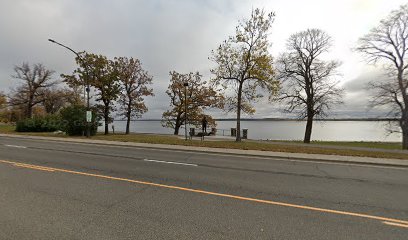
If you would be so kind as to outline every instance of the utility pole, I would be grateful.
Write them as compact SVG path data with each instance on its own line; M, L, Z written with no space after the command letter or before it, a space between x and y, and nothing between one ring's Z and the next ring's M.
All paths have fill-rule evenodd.
M88 67L84 60L80 55L79 53L75 51L71 48L56 41L52 39L48 39L48 41L49 41L65 48L74 53L82 63L83 67L85 68L86 74L84 85L86 85L86 87L85 89L87 94L86 99L86 110L87 108L86 117L86 137L89 138L90 136L90 124L88 123L92 122L92 113L90 110L90 93L89 78L89 74Z
M188 110L187 105L188 105L187 102L187 92L188 82L186 82L184 83L185 91L185 103L184 101L185 105L185 125L184 123L185 127L185 138L186 142L188 140L187 133L187 108Z

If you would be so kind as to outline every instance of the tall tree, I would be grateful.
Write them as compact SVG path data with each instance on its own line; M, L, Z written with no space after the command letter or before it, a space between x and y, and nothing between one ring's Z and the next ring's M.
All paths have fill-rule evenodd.
M53 89L49 88L51 89L45 89L42 91L43 97L42 104L46 113L49 114L55 114L60 109L64 106L65 103L63 93L60 89Z
M24 63L20 66L15 66L15 75L12 76L13 78L24 81L14 91L13 89L10 99L10 104L15 106L19 106L23 109L24 113L24 117L31 118L33 113L33 107L42 102L44 97L42 90L50 87L56 84L56 82L51 81L52 76L54 71L48 69L41 64L35 64L31 67L28 63Z
M112 121L111 115L114 110L114 103L119 96L120 90L119 74L115 67L115 63L104 56L90 53L82 52L76 59L78 66L80 67L75 70L73 75L62 75L65 79L63 80L71 86L80 86L88 82L91 87L96 91L96 101L102 103L97 105L100 112L104 119L105 126L105 135L109 134L109 125Z
M297 112L300 118L307 120L304 137L304 143L310 143L313 124L313 120L316 116L325 117L333 105L340 104L343 91L338 85L338 81L333 78L337 74L336 70L340 66L340 62L332 60L330 61L323 60L323 55L328 52L331 46L331 39L329 35L320 29L308 29L294 34L287 40L287 52L281 55L277 61L278 71L278 79L282 80L283 87L279 99L287 102L286 112Z
M126 134L130 134L130 122L132 117L140 118L148 109L144 102L144 97L149 96L153 96L153 89L148 87L148 85L151 85L153 77L148 74L148 72L143 69L139 60L137 59L122 57L118 57L120 58L115 58L115 65L118 72L121 83L124 93L119 97L120 109L121 110L120 114L126 118Z
M6 95L2 92L0 90L0 109L2 109L6 107L7 105L7 100Z
M370 82L369 86L373 91L373 99L371 103L372 106L386 106L391 107L390 112L393 116L399 118L399 124L402 134L402 149L408 149L408 95L407 91L408 85L407 71L408 67L408 60L407 56L408 46L408 4L402 5L399 9L391 12L388 17L380 21L379 25L371 30L370 32L360 39L356 50L362 53L366 56L369 63L383 65L388 77L383 80Z
M76 87L71 87L73 88L66 88L62 89L64 100L68 105L84 105L85 103L85 99L81 97L82 92L81 92L80 88Z
M202 80L202 76L197 72L195 73L181 74L174 71L169 73L171 78L170 84L166 93L171 98L170 105L171 109L163 113L162 118L162 126L174 129L174 134L178 135L180 127L183 126L187 116L187 121L195 126L199 126L204 115L204 110L208 108L219 108L223 107L223 102L224 98L214 89L208 86L207 82ZM214 126L215 122L210 116L207 116L208 123ZM186 90L184 83L189 84ZM187 103L187 113L187 115L185 109ZM187 102L185 100L187 96Z
M240 21L236 29L235 36L231 36L218 47L212 54L211 59L217 64L217 68L210 70L215 76L212 83L225 89L236 91L231 97L227 95L226 102L226 109L230 111L235 111L237 115L237 122L236 126L237 130L236 141L241 141L241 136L240 129L241 111L252 115L255 111L251 103L264 96L257 90L264 89L274 94L280 85L274 78L273 64L272 57L268 51L269 43L268 38L268 34L274 19L274 13L265 14L264 10L256 9L251 12L251 19Z
M75 90L64 88L49 88L42 90L42 94L43 98L41 103L44 108L45 112L48 114L53 114L57 113L60 109L68 105L69 104L74 105L83 103L82 102L79 93L74 91Z
M6 114L7 116L7 99L5 94L4 93L0 91L0 122L5 121L3 122L7 122L7 119L8 121Z

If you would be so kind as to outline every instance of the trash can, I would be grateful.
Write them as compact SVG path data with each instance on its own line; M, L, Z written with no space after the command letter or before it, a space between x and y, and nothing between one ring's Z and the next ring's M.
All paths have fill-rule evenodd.
M190 128L190 134L191 136L195 136L195 128Z
M243 132L242 139L248 139L248 129L243 129Z
M231 136L236 136L237 133L236 128L231 128Z
M217 131L217 129L215 128L211 128L211 133L212 135L216 135Z

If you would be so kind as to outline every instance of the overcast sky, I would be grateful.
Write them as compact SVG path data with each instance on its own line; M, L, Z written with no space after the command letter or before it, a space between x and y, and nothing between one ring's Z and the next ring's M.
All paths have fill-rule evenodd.
M340 79L347 92L344 106L336 108L334 116L339 117L357 116L361 117L378 115L378 112L367 111L368 94L364 88L368 81L381 77L381 68L367 65L359 54L351 51L358 39L374 27L392 10L407 2L400 0L268 0L262 1L234 0L81 0L0 0L0 90L6 92L18 82L11 78L14 65L20 65L24 62L35 63L42 63L47 67L56 71L55 78L58 79L60 73L71 73L75 68L74 57L72 53L47 41L50 37L69 46L78 51L84 50L113 57L124 56L139 58L142 62L143 66L154 78L154 90L156 97L147 99L149 111L143 118L159 118L168 107L169 103L165 91L169 83L168 72L174 70L180 72L200 71L206 79L211 77L209 70L214 64L208 60L211 51L230 35L234 33L238 20L248 17L252 9L257 7L277 13L270 36L272 56L277 56L284 51L286 39L293 33L310 28L319 28L325 30L334 39L334 45L329 57L343 62ZM261 102L256 105L257 111L254 117L279 117L283 115L278 111L275 103ZM216 117L226 117L218 112Z

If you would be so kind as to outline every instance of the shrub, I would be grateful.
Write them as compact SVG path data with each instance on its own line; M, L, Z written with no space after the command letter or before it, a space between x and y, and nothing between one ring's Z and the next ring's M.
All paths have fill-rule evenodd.
M53 132L59 130L63 128L60 117L57 115L48 115L46 116L37 116L33 118L29 118L17 121L16 126L16 131L19 132Z
M83 135L86 131L86 107L79 105L74 105L63 108L60 112L60 114L63 124L64 122L62 131L71 136L79 136ZM96 119L96 114L93 113L92 121L93 122L89 123L91 128L91 132L90 132L92 136L96 134L98 125L98 121Z

